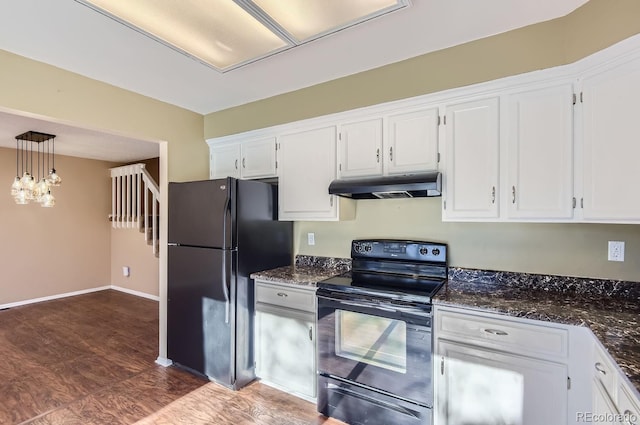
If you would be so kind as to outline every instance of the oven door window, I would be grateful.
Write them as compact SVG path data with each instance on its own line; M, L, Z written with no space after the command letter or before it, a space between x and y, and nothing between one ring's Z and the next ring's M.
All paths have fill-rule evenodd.
M389 318L373 316L351 311L337 310L335 325L335 350L336 356L372 365L400 373L406 373L407 360L406 355L406 322Z
M432 401L431 378L431 318L412 316L392 310L369 305L355 299L346 300L318 297L318 368L320 373L391 393L403 398L430 406Z

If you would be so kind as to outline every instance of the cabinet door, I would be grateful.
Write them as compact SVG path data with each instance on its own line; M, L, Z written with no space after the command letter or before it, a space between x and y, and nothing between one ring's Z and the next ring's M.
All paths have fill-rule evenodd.
M269 138L242 143L241 148L242 159L241 160L241 176L246 179L257 178L264 178L276 176L276 142L274 136Z
M279 140L280 147L279 214L280 220L336 220L338 216L338 206L334 196L328 194L328 187L331 181L336 178L336 126L332 126L280 136Z
M316 396L315 336L315 324L311 317L307 318L291 316L287 310L280 312L274 308L265 310L256 311L256 373L258 377L291 392L312 398Z
M240 145L238 144L231 145L215 146L210 148L210 178L213 179L231 177L240 178Z
M486 219L498 217L498 176L499 140L499 98L492 98L483 100L468 102L450 106L446 110L445 133L445 169L443 173L444 184L443 193L443 220L460 219Z
M484 424L533 425L548 424L560 425L567 423L567 369L565 365L514 355L510 355L490 350L445 341L438 339L436 362L438 368L435 378L437 387L437 423L445 425Z
M340 129L339 152L339 167L338 172L340 177L344 178L360 176L373 176L382 174L382 119L372 119L370 120L352 123L342 125Z
M640 180L640 168L637 163L640 156L640 144L637 139L640 132L637 103L640 96L640 58L607 71L585 77L582 82L582 125L583 129L582 164L583 195L581 201L583 208L583 219L589 221L613 221L636 222L640 221L640 192L637 187Z
M385 144L386 166L385 174L395 174L416 173L438 169L438 108L431 108L423 110L394 115L388 117L388 136Z
M593 385L593 400L592 413L594 417L603 418L606 420L598 422L605 425L620 425L623 423L615 420L620 417L619 416L614 404L611 400L608 394L602 385L598 380L594 380ZM580 417L576 417L576 420L583 419L583 422L593 422L587 420L586 412L583 414L585 415L584 419Z
M507 164L508 168L507 185L502 194L507 197L507 218L524 219L571 219L573 215L573 92L571 83L515 94L509 96L508 119Z

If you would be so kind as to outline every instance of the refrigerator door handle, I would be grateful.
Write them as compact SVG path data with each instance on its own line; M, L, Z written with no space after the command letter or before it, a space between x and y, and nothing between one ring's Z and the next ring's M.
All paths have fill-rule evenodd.
M229 322L230 309L229 286L227 282L227 255L228 253L225 248L227 248L226 243L228 229L227 224L227 216L229 212L230 208L231 197L228 194L224 205L223 218L223 237L225 238L223 248L223 258L222 277L223 291L225 299L225 324L228 324Z
M227 257L228 253L225 249L222 252L223 257L222 276L222 280L223 292L225 299L225 324L229 324L230 307L229 286L227 282Z

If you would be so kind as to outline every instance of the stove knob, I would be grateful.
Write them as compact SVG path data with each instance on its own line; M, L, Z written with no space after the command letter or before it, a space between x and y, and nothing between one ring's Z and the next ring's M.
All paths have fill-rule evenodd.
M428 249L423 247L421 249L420 247L419 253L422 255L427 255L428 253Z
M434 256L438 256L440 254L440 250L438 248L434 248L433 250L432 248L432 253Z
M372 249L371 245L365 245L364 249L365 249L366 252L370 252Z
M361 252L362 249L360 244L354 244L353 246L353 250L358 253Z

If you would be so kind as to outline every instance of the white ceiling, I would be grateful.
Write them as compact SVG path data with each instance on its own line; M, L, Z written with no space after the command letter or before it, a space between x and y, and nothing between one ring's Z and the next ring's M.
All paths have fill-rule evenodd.
M411 0L411 6L231 71L221 73L192 59L73 0L2 0L0 4L0 49L46 63L202 114L209 113L291 91L427 53L565 15L583 4L588 0ZM109 160L122 160L131 145L130 139L62 126L56 130L30 125L26 130L9 127L10 118L0 115L0 146L15 147L15 136L23 131L32 130L56 134L56 148L59 153L86 157L88 149L101 159L106 159L114 151ZM77 145L65 153L65 144L77 139ZM139 154L129 156L146 155L145 145Z

